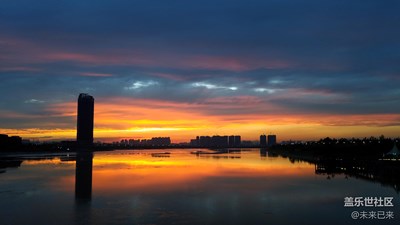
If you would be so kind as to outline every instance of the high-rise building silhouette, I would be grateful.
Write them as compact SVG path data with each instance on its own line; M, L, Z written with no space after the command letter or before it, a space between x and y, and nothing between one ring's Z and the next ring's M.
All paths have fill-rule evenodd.
M267 137L268 141L268 145L269 147L277 144L277 139L276 135L268 135Z
M239 146L241 145L241 136L237 135L235 135L234 138L234 146L238 147Z
M230 143L228 143L230 147L233 147L235 144L235 140L234 142L235 136L231 135L230 137L229 135L228 142Z
M233 135L229 136L229 146L232 147L239 147L241 144L241 136L237 135Z
M77 143L79 147L89 147L93 144L93 140L94 108L94 98L91 96L87 94L81 93L79 96L78 100L78 104L77 125Z
M260 146L262 147L266 147L267 145L267 140L266 135L260 135Z

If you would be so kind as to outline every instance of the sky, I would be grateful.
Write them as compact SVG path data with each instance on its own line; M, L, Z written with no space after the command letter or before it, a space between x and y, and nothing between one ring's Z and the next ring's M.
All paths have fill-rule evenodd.
M95 97L95 140L106 140L125 138L141 139L169 135L173 142L186 142L198 135L240 135L247 140L257 140L260 134L276 134L279 140L314 140L325 137L364 137L384 135L390 137L400 137L400 2L395 0L290 0L206 0L198 1L176 0L120 0L116 1L60 0L2 0L0 7L0 133L36 140L74 139L76 135L76 107L79 93L88 93Z

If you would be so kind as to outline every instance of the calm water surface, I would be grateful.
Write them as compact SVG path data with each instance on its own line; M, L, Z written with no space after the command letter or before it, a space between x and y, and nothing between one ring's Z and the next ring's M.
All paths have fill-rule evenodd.
M304 162L291 162L286 158L269 156L258 149L253 149L221 154L190 154L191 150L144 150L97 152L92 155L78 156L77 164L73 155L43 159L24 159L19 167L11 167L0 169L0 224L400 224L399 195L392 186L384 186L377 182L372 182L343 175L330 176L315 173L315 165ZM344 197L394 197L394 207L368 208L354 208L344 207ZM351 219L352 211L394 211L394 219Z

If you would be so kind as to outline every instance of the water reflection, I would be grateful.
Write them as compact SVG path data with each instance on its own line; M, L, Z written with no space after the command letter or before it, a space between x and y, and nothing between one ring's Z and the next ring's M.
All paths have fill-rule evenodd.
M386 161L382 160L368 161L357 161L357 162L345 160L336 160L332 159L330 160L319 160L315 162L315 173L319 175L326 175L328 179L332 179L337 175L344 174L347 178L352 177L365 180L372 182L377 182L385 186L391 186L398 194L400 191L400 169L399 162L395 161Z
M92 179L93 157L93 153L88 151L84 151L86 152L78 152L76 156L76 161L75 184L75 198L78 200L90 200L92 195Z
M221 159L241 159L241 156L236 156L220 155L211 155L213 156L205 155L202 155L197 157L204 158L218 159L216 160Z
M269 151L268 150L267 148L260 148L259 151L260 152L260 156L262 159L267 158L275 158L280 156L277 153Z
M214 150L202 150L192 151L191 153L192 155L196 155L197 158L210 159L217 159L215 160L224 159L239 159L243 158L239 155L243 152L241 151L245 152L247 150L239 149L216 149Z
M355 221L350 218L351 209L343 208L343 198L347 196L393 196L397 200L393 211L398 212L398 194L390 187L383 187L374 182L384 183L380 175L386 170L397 171L392 168L374 164L367 168L353 162L352 166L360 168L350 172L350 166L337 161L318 161L310 162L290 156L283 157L267 149L237 150L224 152L185 150L160 150L97 152L80 152L75 155L59 156L52 160L41 160L21 157L16 160L24 161L18 169L12 169L0 175L0 204L0 218L7 218L1 224L28 224L33 218L39 224L219 224L351 224ZM397 172L386 171L388 179L398 179ZM392 221L383 221L389 224L398 224L400 216ZM363 170L368 179L359 179ZM335 179L326 180L326 176L332 177L335 173ZM377 221L366 221L372 224ZM347 173L349 179L344 179Z
M261 158L265 158L268 157L268 152L266 148L260 148L260 156Z
M0 160L0 173L5 173L7 168L16 168L20 167L20 166L23 161L20 159L13 157L1 157Z

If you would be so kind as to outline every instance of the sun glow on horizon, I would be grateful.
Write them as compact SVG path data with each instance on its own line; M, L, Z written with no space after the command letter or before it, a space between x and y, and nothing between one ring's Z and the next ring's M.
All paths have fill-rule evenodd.
M94 138L98 141L117 140L122 138L137 139L148 139L152 137L166 136L171 137L173 143L188 142L197 136L208 135L241 135L243 140L258 140L259 135L273 133L277 135L279 140L314 140L328 136L333 137L366 137L384 135L388 137L398 137L400 128L398 124L399 116L394 114L350 115L306 114L246 113L228 115L225 111L229 112L230 108L237 109L236 103L210 105L199 103L192 104L153 100L117 98L111 99L101 99L95 102L95 121ZM65 118L72 122L66 125L61 124L55 128L46 128L46 123L42 127L19 129L0 129L0 133L20 136L24 138L36 140L74 140L76 136L76 102L69 102L49 105L47 109L53 117ZM210 106L215 110L224 110L221 114L210 112ZM242 107L256 107L251 104Z

